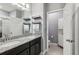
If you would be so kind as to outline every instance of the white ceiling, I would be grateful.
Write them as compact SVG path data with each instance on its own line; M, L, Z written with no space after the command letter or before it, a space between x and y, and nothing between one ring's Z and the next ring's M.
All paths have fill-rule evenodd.
M21 8L15 5L13 5L10 3L0 3L0 9L6 11L10 12L11 11L16 9L20 9L21 11Z

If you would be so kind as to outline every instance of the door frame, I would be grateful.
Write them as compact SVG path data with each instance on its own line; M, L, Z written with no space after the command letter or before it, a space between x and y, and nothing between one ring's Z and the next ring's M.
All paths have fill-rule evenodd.
M52 11L48 11L47 14L47 52L49 47L48 41L48 37L49 39L48 34L48 14L57 12L62 11L63 11L63 7L62 9L57 9Z

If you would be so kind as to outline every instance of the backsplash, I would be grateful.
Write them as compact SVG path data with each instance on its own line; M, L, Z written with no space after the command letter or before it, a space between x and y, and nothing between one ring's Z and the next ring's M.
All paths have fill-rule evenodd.
M10 40L12 40L23 37L28 36L33 34L30 33L28 34L27 34L16 36L4 38L0 38L0 42L6 42Z
M40 34L42 33L36 34L29 33L27 34L16 36L4 38L0 38L0 43L2 43L12 40L19 38L28 36L33 35L40 35L38 34L42 35Z

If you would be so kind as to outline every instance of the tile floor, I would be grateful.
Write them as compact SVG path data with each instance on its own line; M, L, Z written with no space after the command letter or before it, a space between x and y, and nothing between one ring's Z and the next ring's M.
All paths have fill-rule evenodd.
M50 43L50 49L49 47L48 51L46 55L63 55L63 49L59 47L56 43Z

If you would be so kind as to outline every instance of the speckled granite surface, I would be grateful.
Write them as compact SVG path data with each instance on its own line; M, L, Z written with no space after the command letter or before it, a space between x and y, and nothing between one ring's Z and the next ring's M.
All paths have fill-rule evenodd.
M36 35L33 34L32 35L19 37L16 38L3 43L4 44L0 44L0 53L2 53L6 51L16 47L30 41L35 39L36 38L40 37L42 35L38 34L34 34Z

